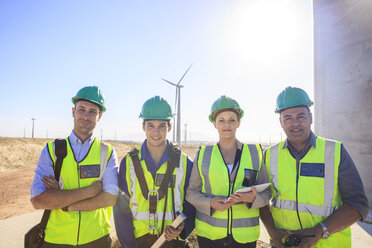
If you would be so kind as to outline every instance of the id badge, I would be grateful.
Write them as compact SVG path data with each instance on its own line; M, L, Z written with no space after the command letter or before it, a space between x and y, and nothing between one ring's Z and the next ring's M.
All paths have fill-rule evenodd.
M249 187L255 184L256 182L257 171L255 170L248 169L244 169L244 178L242 186L247 187Z
M80 169L80 177L81 179L90 178L98 178L100 175L100 164L95 164L97 165L83 165L79 167Z
M165 174L156 174L155 186L160 187L161 184L163 179L164 179ZM176 176L174 175L172 175L172 177L170 181L169 182L168 187L169 187L173 188L175 184L175 182Z

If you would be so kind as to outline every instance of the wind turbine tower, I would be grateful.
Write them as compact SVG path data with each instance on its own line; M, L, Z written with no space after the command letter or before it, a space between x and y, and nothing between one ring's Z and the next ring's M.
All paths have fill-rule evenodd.
M181 141L181 100L180 102L181 97L180 96L181 88L184 87L184 86L180 84L183 79L193 64L192 63L180 79L177 84L174 83L162 78L162 80L176 87L175 106L175 111L177 108L177 111L174 118L173 125L173 143L175 140L175 131L176 133L176 141L179 145ZM175 117L177 120L177 124L175 127Z
M31 121L32 119L32 138L34 138L34 123L36 119L33 117L32 117Z

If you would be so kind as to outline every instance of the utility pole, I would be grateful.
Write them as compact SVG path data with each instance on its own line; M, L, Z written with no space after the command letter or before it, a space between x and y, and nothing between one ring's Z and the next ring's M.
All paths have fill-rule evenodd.
M34 125L35 119L33 116L31 120L32 120L32 138L34 138Z
M24 134L23 138L25 138L26 132L26 128L24 126Z

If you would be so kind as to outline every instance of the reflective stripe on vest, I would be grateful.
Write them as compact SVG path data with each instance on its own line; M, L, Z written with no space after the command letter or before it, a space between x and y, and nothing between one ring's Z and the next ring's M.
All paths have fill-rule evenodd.
M251 169L259 171L262 159L261 150L259 145L243 145L241 159L236 170L235 178L230 187L230 175L217 145L211 146L201 147L199 154L198 163L199 173L203 183L201 192L210 197L217 197L226 198L238 189L243 188L242 184L244 179L244 169ZM259 233L259 213L257 209L248 209L244 203L239 203L234 205L229 209L222 212L216 210L211 217L199 211L196 212L196 221L195 223L197 235L205 237L212 240L222 239L231 233L236 241L240 243L252 242L258 239ZM235 168L232 173L235 173Z
M297 230L301 228L299 220L300 220L303 228L311 228L323 221L342 205L341 195L338 189L338 168L340 163L341 151L341 143L339 142L317 137L315 148L312 146L305 156L299 161L298 182L296 182L296 161L289 152L288 148L283 149L284 141L269 148L268 148L265 159L269 180L272 184L271 190L273 197L271 211L276 227L289 230ZM331 234L328 239L320 239L314 247L351 247L351 232L349 227L339 232Z
M210 167L210 163L212 154L212 151L214 146L206 146L204 152L201 169L203 175L208 175ZM258 156L258 151L256 145L247 145L250 153L253 170L259 171L260 169L260 164L261 162ZM205 193L207 197L213 196L210 183L209 177L204 177L205 183L204 188L205 186ZM223 197L225 196L221 196L219 197Z
M56 210L52 210L45 233L45 241L56 244L76 245L89 243L98 239L110 233L111 229L110 223L111 211L112 207L108 207L90 211L64 211L60 209ZM92 143L89 151L85 158L77 164L70 144L67 137L67 155L64 160L62 166L60 178L60 189L71 190L86 187L95 181L99 180L104 172L112 152L112 147L103 143L96 138ZM99 165L100 176L89 178L80 178L80 167L86 165ZM48 144L48 150L51 158L54 164L56 159L55 152L54 141Z
M130 206L133 218L134 234L136 238L143 236L150 232L148 228L149 206L148 200L144 198L136 176L133 163L128 154L125 161L130 165L127 169L127 184L130 196ZM173 174L175 177L174 198L175 212L182 211L182 207L184 196L184 187L187 163L187 155L181 153L179 167L175 167ZM158 189L160 188L155 185L154 179L148 170L144 160L141 161L141 151L139 148L139 158L149 190ZM171 188L168 188L167 206L167 210L165 214L165 225L170 225L174 219L173 214L173 209ZM157 229L159 233L161 229L165 202L165 197L158 201L156 214L158 219L158 225ZM167 162L166 162L160 166L156 173L159 174L165 174L167 166ZM151 230L151 234L157 234L157 233ZM152 221L150 224L155 225Z
M325 166L324 170L324 197L325 201L323 206L319 206L310 204L302 203L298 202L298 211L303 213L307 213L320 216L326 217L333 213L338 207L332 207L333 203L334 185L335 184L334 180L335 166ZM272 177L272 185L275 190L277 194L275 199L273 199L272 206L277 208L296 211L296 201L292 201L288 200L278 199L279 195L277 188L278 182L278 177L274 175L278 175L278 155L279 143L271 148L270 161L270 170ZM326 140L325 146L325 150L324 163L327 165L334 165L335 157L335 142L330 140Z
M226 228L227 223L225 219L222 219L214 218L203 213L198 211L197 214L197 218L201 221L208 223L214 227L217 227ZM232 223L232 228L255 227L254 226L259 226L259 218L257 217L252 217L254 218L235 219Z
M100 175L98 179L99 180L101 180L105 170L107 166L108 160L107 158L108 154L109 146L102 142L101 141L100 150ZM55 147L55 142L53 142L52 145L52 147L54 158L56 158ZM60 177L59 181L62 182L62 186L63 184L63 183L60 175ZM63 188L64 187L60 188L63 189Z

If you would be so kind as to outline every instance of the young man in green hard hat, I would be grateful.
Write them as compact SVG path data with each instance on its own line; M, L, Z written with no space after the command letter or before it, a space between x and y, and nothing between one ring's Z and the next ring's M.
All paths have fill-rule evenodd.
M151 247L161 233L165 233L166 242L164 247L184 247L184 242L175 239L180 235L184 240L193 229L195 211L193 207L184 200L192 165L192 161L183 153L172 145L167 139L167 134L172 128L170 121L173 115L171 108L167 101L158 95L147 100L143 105L140 116L143 120L142 128L147 136L140 149L134 149L124 157L120 164L119 175L119 186L121 193L118 201L114 209L114 217L117 235L122 247L135 248L144 248ZM176 229L169 226L176 217L177 212L182 212L187 216L186 223Z
M118 194L117 177L117 160L115 152L111 145L106 144L94 137L93 132L104 111L106 110L104 96L97 86L88 86L79 90L76 96L72 98L73 105L72 114L74 121L74 128L70 135L65 139L67 154L63 161L58 184L54 176L54 168L56 161L55 142L48 143L42 152L38 162L31 188L31 200L35 209L48 209L52 210L46 227L43 247L53 248L72 247L98 247L109 248L111 244L110 231L110 219L112 207L116 202Z
M260 215L273 241L273 247L284 247L282 239L291 234L297 234L301 241L298 247L351 247L351 236L350 225L361 219L366 219L368 212L368 204L361 179L352 159L341 142L327 139L317 136L311 131L312 115L310 108L313 103L309 98L306 92L299 88L287 87L277 97L276 112L280 114L279 121L288 139L267 149L264 156L264 162L266 166L271 187L272 196L271 209L267 207L261 209Z

